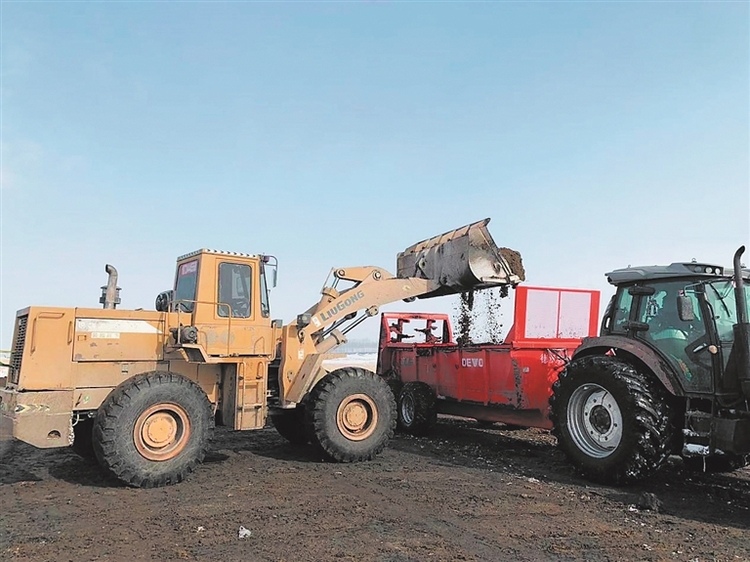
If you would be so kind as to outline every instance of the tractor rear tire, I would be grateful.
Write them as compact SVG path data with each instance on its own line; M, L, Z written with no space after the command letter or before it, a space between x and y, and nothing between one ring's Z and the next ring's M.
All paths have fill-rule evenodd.
M612 356L592 356L575 359L567 366L553 386L553 393L550 399L553 432L561 449L580 474L595 482L619 485L641 480L658 470L669 456L673 437L672 410L668 394L651 374L641 372L629 363Z
M365 369L351 367L334 370L318 382L311 392L305 408L305 416L308 435L313 446L327 458L337 462L355 462L372 459L384 449L392 436L396 425L396 409L394 397L387 383L380 377Z
M305 426L305 419L304 406L298 404L295 409L286 410L278 412L271 416L271 421L274 427L281 436L291 443L297 445L303 445L308 443L309 439Z
M104 401L97 412L93 429L93 448L100 465L121 481L133 487L152 488L181 482L204 458L214 423L212 407L204 391L194 382L179 374L156 371L138 375L121 383Z
M437 422L436 395L432 388L423 382L414 381L404 384L398 399L398 427L406 433L417 436L427 435L433 429Z
M689 470L694 472L717 473L726 473L735 471L750 464L750 455L742 455L730 453L719 455L715 455L707 457L683 457L683 466Z

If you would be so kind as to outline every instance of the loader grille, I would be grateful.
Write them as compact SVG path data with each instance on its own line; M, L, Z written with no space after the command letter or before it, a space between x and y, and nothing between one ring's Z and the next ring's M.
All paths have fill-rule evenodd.
M28 320L28 316L17 317L16 335L11 352L9 376L9 381L14 384L18 384L20 377L21 364L23 356Z

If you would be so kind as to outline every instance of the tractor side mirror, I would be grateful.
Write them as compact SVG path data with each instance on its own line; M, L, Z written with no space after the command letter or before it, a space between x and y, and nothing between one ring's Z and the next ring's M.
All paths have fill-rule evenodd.
M677 303L678 315L681 321L686 322L690 322L695 320L695 312L693 306L693 302L691 298L685 295L677 295Z

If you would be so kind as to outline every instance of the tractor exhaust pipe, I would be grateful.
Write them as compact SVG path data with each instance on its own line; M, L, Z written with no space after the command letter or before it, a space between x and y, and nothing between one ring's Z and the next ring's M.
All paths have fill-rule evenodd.
M105 264L105 270L108 275L108 282L106 286L101 286L102 294L99 301L103 306L104 309L116 309L116 307L121 301L119 295L120 287L117 287L118 274L116 268L109 264Z
M515 286L526 278L520 254L508 248L498 248L487 229L490 218L483 220L420 242L411 246L397 255L397 276L402 278L413 277L431 280L436 288L418 298L424 298L461 293L467 291L505 285Z
M747 303L742 272L741 257L745 250L745 246L741 246L735 253L733 262L734 272L735 298L737 310L737 322L734 326L734 353L738 379L745 397L750 400L750 323L748 322Z

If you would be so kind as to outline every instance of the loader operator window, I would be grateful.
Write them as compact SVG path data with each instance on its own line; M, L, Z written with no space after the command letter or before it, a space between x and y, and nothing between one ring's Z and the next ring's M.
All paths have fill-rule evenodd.
M251 290L251 268L247 265L224 262L219 265L219 276L218 299L217 313L219 317L228 317L231 309L231 318L249 318L251 313L250 302Z
M181 264L178 270L178 274L174 298L175 303L179 306L182 311L187 312L192 312L195 304L197 283L198 261L195 260Z

